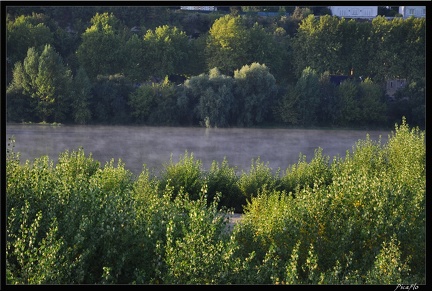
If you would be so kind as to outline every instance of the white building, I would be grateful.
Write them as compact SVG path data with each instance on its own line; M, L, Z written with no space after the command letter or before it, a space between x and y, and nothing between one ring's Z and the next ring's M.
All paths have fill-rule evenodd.
M201 11L215 11L217 10L215 6L180 6L180 9L183 10Z
M426 6L399 6L399 13L404 17L402 18L407 18L411 16L418 17L426 17Z
M331 11L333 16L335 16L347 18L363 18L368 19L375 18L378 14L378 6L328 6Z

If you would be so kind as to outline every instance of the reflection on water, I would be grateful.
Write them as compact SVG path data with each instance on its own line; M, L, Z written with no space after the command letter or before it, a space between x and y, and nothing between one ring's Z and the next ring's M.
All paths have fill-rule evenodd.
M226 157L230 166L234 166L239 170L249 171L252 160L259 158L275 171L279 168L284 171L290 166L297 163L300 154L306 155L308 161L313 158L315 149L321 146L324 155L330 156L330 160L337 155L344 157L347 150L351 151L356 142L361 139L365 139L368 133L373 140L378 140L381 135L382 145L386 142L391 131L332 130L270 129L230 128L155 127L143 126L58 126L36 125L8 124L6 128L6 139L14 135L16 142L15 151L21 153L21 161L30 160L45 155L56 161L60 153L66 150L73 151L82 146L87 157L90 154L103 165L114 158L116 165L119 158L125 163L125 167L136 174L140 174L144 164L151 170L160 171L165 163L169 162L171 155L175 163L185 152L192 153L195 158L201 160L204 170L208 169L213 161L221 162Z

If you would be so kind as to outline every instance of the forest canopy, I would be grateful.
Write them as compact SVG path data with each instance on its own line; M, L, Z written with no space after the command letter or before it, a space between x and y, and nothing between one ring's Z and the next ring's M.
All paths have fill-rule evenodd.
M329 11L312 7L279 7L276 14L261 17L256 11L266 11L267 7L232 7L209 12L188 11L166 6L97 7L35 6L21 7L6 7L7 122L51 122L77 124L130 124L202 126L267 126L390 127L404 115L413 126L425 127L425 18L410 18L378 16L370 20L349 19L332 16ZM394 90L395 83L404 85Z

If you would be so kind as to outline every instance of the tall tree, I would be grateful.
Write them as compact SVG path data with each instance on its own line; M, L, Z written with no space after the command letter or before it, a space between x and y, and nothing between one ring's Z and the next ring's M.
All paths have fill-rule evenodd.
M214 22L209 32L209 36L207 40L206 53L208 68L211 69L216 67L220 70L222 74L229 75L236 69L240 68L247 63L247 47L248 31L240 16L225 15Z
M18 61L22 62L25 57L26 57L27 51L31 46L38 50L42 50L45 44L53 44L54 39L53 34L48 26L43 22L47 19L41 14L34 13L31 15L22 15L13 19L10 14L7 15L6 24L6 52L8 61L7 64L13 65ZM12 80L9 79L8 82Z
M122 72L126 60L128 56L124 55L123 43L125 43L125 37L122 23L113 14L103 13L101 14L97 13L91 20L91 26L81 35L82 41L77 51L78 60L80 65L84 67L90 79L95 80L98 75L113 75Z
M206 127L224 127L230 125L231 119L230 115L233 109L234 103L233 87L234 81L231 77L221 74L217 68L210 70L208 75L204 76L207 78L207 85L201 89L202 91L199 98L199 103L197 107L200 119L204 122Z
M61 57L54 49L51 45L46 45L39 58L38 67L38 73L35 80L36 90L35 94L38 99L38 111L41 117L45 122L51 116L56 122L64 121L66 118L69 110L68 101L71 78L71 71L64 65Z
M326 71L320 75L319 84L320 82L320 103L317 111L317 115L318 123L325 126L335 126L338 117L339 111L339 103L338 97L336 93L337 88L335 84L330 81L330 75L329 71Z
M64 122L67 118L69 106L67 104L69 96L71 78L71 71L64 65L61 57L50 44L46 46L40 55L35 48L28 48L27 56L22 63L17 63L14 70L14 78L12 82L14 88L22 88L22 95L29 96L36 101L36 113L42 121L49 121Z
M182 31L176 27L172 27L168 25L158 26L155 30L148 30L144 37L145 57L145 68L150 74L148 75L163 78L168 75L175 74L183 74L187 65L189 48L188 36Z
M91 92L92 86L90 81L84 68L80 67L77 72L75 78L73 79L73 83L71 96L72 112L72 117L75 122L79 124L84 124L88 123L91 119L91 112L89 107L91 96L92 98Z
M234 72L234 77L236 85L235 95L237 108L238 111L236 113L238 117L237 123L241 125L249 126L262 123L268 116L267 115L272 107L274 100L273 98L277 91L276 81L266 65L262 65L258 63L253 63L250 65L244 65L241 69Z
M299 115L296 107L299 97L299 95L295 89L293 85L286 85L286 91L276 102L273 108L273 113L277 121L281 121L282 123L291 124L293 125L298 124Z
M382 87L378 84L374 83L370 78L366 78L364 81L359 84L359 96L360 94L359 103L359 115L360 122L364 125L374 125L376 126L385 124L386 120L387 109L384 100L384 91Z
M6 95L6 111L7 121L15 122L19 122L28 121L34 120L35 116L36 100L29 95L24 88L28 78L26 75L22 62L17 62L13 70L13 75L12 82L7 86Z
M148 78L150 73L149 70L145 68L144 63L144 44L143 40L136 34L134 34L126 41L124 53L129 56L126 60L124 66L124 75L132 81L140 83Z
M293 50L293 60L297 76L301 76L303 71L306 67L310 67L320 74L326 71L330 71L332 73L347 73L350 68L345 68L339 64L340 52L342 45L342 40L339 36L339 25L340 21L338 17L326 15L316 18L311 14L301 22L298 31L292 42Z
M337 120L337 124L341 126L350 126L357 125L360 120L359 97L359 90L357 84L351 81L345 81L338 86L337 94L339 102L339 115Z
M108 124L124 124L130 122L131 118L130 109L128 102L129 95L134 89L129 80L122 74L114 74L116 75L102 76L98 76L97 80L93 84L92 97L90 104L90 109L92 113L92 121Z
M306 67L303 71L301 76L297 82L295 89L298 95L297 103L296 105L299 116L299 123L304 126L308 126L315 125L317 120L317 114L320 102L320 88L319 77L316 71L309 67Z

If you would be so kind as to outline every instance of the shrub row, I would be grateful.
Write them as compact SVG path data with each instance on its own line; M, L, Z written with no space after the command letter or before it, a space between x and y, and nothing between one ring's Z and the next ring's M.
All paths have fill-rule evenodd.
M410 129L403 119L384 145L366 138L357 142L345 157L335 157L332 162L318 148L309 164L302 155L297 163L282 173L273 174L267 165L259 160L253 161L249 172L236 173L226 159L221 164L214 162L208 171L202 171L201 162L186 152L176 164L171 158L157 178L145 166L138 177L132 175L120 160L116 163L112 160L103 166L82 150L62 153L56 163L44 156L21 164L19 153L14 152L12 146L7 149L6 192L7 237L6 242L6 284L384 284L425 283L425 201L426 163L425 134L417 128ZM243 220L231 231L227 231L228 215L234 211L243 211Z

